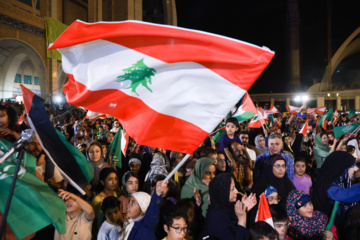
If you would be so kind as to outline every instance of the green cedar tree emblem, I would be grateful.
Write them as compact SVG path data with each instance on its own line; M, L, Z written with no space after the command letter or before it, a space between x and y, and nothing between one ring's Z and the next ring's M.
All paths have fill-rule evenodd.
M130 80L131 81L131 85L125 89L131 89L135 94L139 95L136 91L137 88L140 84L146 88L151 92L153 92L152 91L147 84L151 84L151 76L155 76L154 72L156 72L157 71L153 68L149 68L143 61L145 59L141 59L130 67L122 70L126 73L125 74L117 77L118 78L117 82L121 82Z

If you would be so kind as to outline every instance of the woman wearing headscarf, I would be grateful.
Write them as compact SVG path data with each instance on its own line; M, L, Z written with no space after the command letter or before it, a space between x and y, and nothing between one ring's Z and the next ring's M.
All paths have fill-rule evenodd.
M289 195L287 199L286 209L287 213L290 218L290 223L288 231L289 236L297 240L305 240L309 239L316 240L322 240L325 234L326 239L333 240L333 233L336 232L336 227L333 228L332 232L324 231L328 221L328 217L322 212L313 210L313 205L311 201L310 196L304 192L300 190L293 190Z
M331 150L328 144L328 137L326 133L324 132L317 134L314 141L315 145L314 149L313 150L313 154L317 164L317 165L318 172L324 162L327 156L333 152L336 144L335 140L334 143L331 148Z
M181 199L188 198L192 198L194 195L195 188L199 193L201 197L202 201L201 206L202 210L202 214L205 218L209 203L208 197L209 193L209 189L208 187L210 182L215 176L216 168L214 162L209 158L205 157L199 159L196 163L194 169L192 173L186 182L181 191Z
M210 182L209 187L210 200L211 202L206 217L206 222L204 230L207 235L222 240L232 240L238 239L245 240L249 238L249 232L246 228L247 211L253 207L256 203L256 196L252 194L247 198L245 198L241 201L237 199L238 192L235 186L235 177L230 173L224 173L217 176Z
M107 163L105 161L103 156L102 145L98 142L92 142L88 147L86 153L87 160L89 161L94 168L94 177L92 181L92 185L95 186L99 184L99 175L101 171L102 170L107 167Z
M322 166L316 179L313 194L315 209L325 213L329 217L333 208L334 201L340 201L339 208L337 212L334 224L338 227L343 220L345 215L352 207L354 203L360 200L360 183L352 185L351 180L353 179L355 171L358 169L355 164L355 160L351 154L341 151L335 151L328 156Z
M270 186L274 187L277 191L280 198L279 204L284 208L286 207L286 200L288 195L290 191L294 190L295 188L293 184L287 176L285 171L286 165L284 158L280 155L273 155L270 160L270 164L266 166L260 179L253 185L252 192L256 194L258 197Z
M284 159L281 155L274 155L270 157L270 164L266 165L262 175L260 179L254 183L251 192L257 194L255 195L259 198L262 193L266 191L266 189L270 186L274 187L277 191L279 200L281 200L277 203L285 209L286 205L286 200L288 195L291 191L295 189L294 185L287 176L285 171L286 167L286 163ZM255 221L256 213L258 209L258 205L252 209L249 213L249 219L250 219L249 223L251 224Z
M257 135L255 138L254 143L255 141L255 147L262 153L263 153L268 151L268 147L267 149L265 139L262 135Z

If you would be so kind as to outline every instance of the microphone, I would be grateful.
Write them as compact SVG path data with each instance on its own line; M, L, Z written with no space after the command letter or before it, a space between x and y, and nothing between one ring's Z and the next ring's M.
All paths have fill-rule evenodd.
M20 139L15 142L14 142L7 152L1 157L0 161L0 165L4 163L15 151L19 151L20 150L24 147L26 143L32 140L33 140L34 136L33 131L32 129L25 129L25 130L21 132Z

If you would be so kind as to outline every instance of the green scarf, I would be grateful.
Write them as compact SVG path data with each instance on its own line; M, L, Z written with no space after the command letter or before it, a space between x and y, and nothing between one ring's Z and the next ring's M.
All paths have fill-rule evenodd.
M205 158L200 158L196 163L194 169L192 173L186 182L181 191L181 199L188 198L192 198L194 194L194 188L196 187L200 194L202 198L202 214L205 218L207 216L206 215L209 203L208 198L209 193L209 189L208 186L203 183L202 180L203 175L207 168L211 165L215 165L213 161L211 159L204 157Z
M328 145L323 143L321 139L321 133L318 133L315 138L314 141L316 147L322 150L329 152L330 150L330 149Z

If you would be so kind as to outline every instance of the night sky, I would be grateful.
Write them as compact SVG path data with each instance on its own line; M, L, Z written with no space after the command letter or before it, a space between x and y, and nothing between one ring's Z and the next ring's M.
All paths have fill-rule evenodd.
M261 46L266 46L275 52L275 57L267 68L250 90L250 93L281 92L287 91L288 75L286 13L286 0L176 0L178 19L178 26L210 32L234 38ZM302 90L305 90L313 84L313 78L321 80L327 63L327 2L323 0L299 0L300 28L301 78ZM360 27L360 0L332 0L332 50L333 54L353 31ZM355 55L348 59L345 59L333 77L334 82L344 82L343 88L349 88L354 79L360 80L360 55Z

